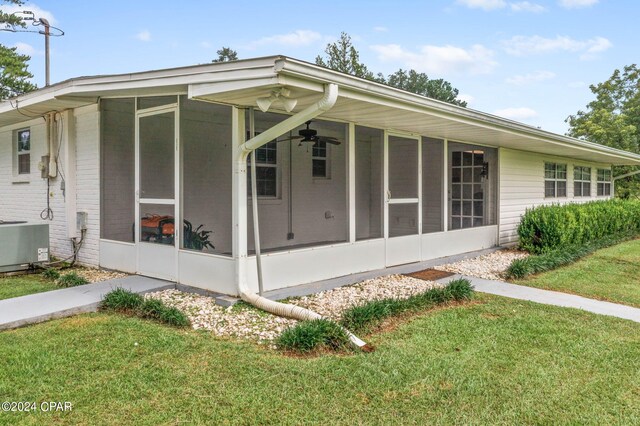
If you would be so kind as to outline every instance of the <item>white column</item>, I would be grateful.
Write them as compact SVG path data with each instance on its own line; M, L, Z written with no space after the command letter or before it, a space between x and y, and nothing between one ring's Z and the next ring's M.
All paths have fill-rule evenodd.
M355 123L349 123L348 132L348 153L347 158L348 194L348 206L349 218L348 222L349 232L349 242L354 243L356 239L356 167L355 129Z
M232 111L232 154L233 162L232 199L232 224L233 228L232 239L232 247L233 257L235 261L236 271L235 275L236 285L241 282L246 282L247 278L247 215L247 174L246 157L240 155L240 147L245 141L246 137L245 114L245 110L233 106Z
M65 209L67 236L69 238L77 238L76 216L77 208L77 198L76 175L77 168L76 161L76 145L75 122L73 110L68 110L58 115L58 120L62 120L63 129L62 130L62 143L64 148L62 161L64 165L65 179ZM60 121L57 126L60 127Z
M449 184L449 180L448 173L449 175L448 159L449 157L448 140L444 138L443 170L443 185L442 189L443 193L443 231L448 231L448 218L449 213L448 209L449 201L448 190Z

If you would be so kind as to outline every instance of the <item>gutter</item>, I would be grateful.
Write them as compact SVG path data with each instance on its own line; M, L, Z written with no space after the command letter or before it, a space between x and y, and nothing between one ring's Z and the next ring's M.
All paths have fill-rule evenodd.
M246 274L238 274L238 292L242 300L262 310L281 316L302 320L316 320L324 318L317 313L308 309L289 304L273 301L262 296L263 288L262 263L261 258L256 178L256 163L253 156L254 150L301 125L307 121L331 109L336 103L338 96L338 85L329 83L325 87L324 95L319 101L243 143L240 147L237 159L239 170L245 166L248 156L252 154L251 169L252 205L254 234L257 270L260 295L248 288L246 280ZM348 330L343 328L352 343L365 351L371 351L372 347L368 345ZM246 268L247 256L239 256L237 262L240 269Z

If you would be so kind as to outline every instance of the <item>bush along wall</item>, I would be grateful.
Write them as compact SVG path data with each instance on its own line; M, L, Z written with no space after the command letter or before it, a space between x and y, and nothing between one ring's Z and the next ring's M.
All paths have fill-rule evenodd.
M608 239L618 237L622 238L640 234L640 200L623 200L613 199L580 204L550 205L535 207L526 211L518 228L521 248L535 254L541 254L568 247L581 246L594 243L602 239Z

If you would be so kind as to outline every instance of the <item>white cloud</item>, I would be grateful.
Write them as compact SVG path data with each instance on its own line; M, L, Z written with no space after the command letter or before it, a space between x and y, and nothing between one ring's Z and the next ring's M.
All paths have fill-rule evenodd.
M492 113L495 115L500 116L508 119L517 120L529 120L538 116L538 113L534 110L530 108L526 107L514 107L510 108L506 108L497 110Z
M548 71L536 71L536 72L524 74L525 75L516 75L512 77L507 78L506 81L508 84L519 85L524 85L536 82L538 82L555 78L556 75L552 72Z
M508 4L503 0L457 0L456 3L473 9L481 9L486 11L504 8Z
M274 44L288 46L296 47L308 45L320 40L323 38L321 34L310 30L297 30L291 33L290 33L265 37L251 43L251 47Z
M17 48L17 52L24 55L33 56L36 52L35 48L29 44L21 42L18 42L13 46Z
M598 3L599 0L560 0L559 3L560 6L567 9L572 9L589 7L593 5Z
M377 26L372 29L376 32L388 32L388 28L383 26Z
M37 21L40 18L44 18L48 21L50 25L56 25L57 21L51 12L47 11L32 3L21 5L14 5L14 4L2 6L2 11L8 14L12 14L16 12L26 11L30 11L34 13L34 17Z
M151 40L151 33L147 30L143 30L136 34L136 37L138 40L146 42Z
M507 53L516 56L525 56L535 54L553 53L561 51L570 52L582 52L581 59L593 59L597 54L606 50L612 47L612 43L607 39L602 37L597 37L586 40L576 40L566 36L558 36L555 38L548 38L537 36L515 36L502 42L504 48Z
M511 3L509 4L510 8L513 12L521 12L540 13L545 12L547 9L543 6L535 3L531 3L527 1L520 1L522 2Z
M378 59L383 62L401 63L407 67L436 76L457 73L467 72L471 74L488 74L498 65L493 59L494 52L481 45L474 45L467 49L449 45L442 46L424 45L417 53L407 50L396 44L370 46L378 55Z

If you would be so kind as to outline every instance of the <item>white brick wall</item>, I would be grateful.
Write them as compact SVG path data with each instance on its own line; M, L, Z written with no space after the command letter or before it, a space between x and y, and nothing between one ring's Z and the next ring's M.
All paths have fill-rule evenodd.
M47 196L47 181L41 178L38 166L41 157L47 153L46 134L46 126L43 118L38 118L16 125L0 128L0 220L25 220L38 223L49 223L51 252L55 257L66 258L72 254L72 247L67 235L64 196L61 187L62 179L60 175L50 180L49 199L54 218L50 221L41 219L40 214L46 208ZM78 188L77 201L78 211L88 211L89 227L83 248L79 255L79 262L87 265L98 266L98 242L99 206L97 201L99 192L98 169L98 114L95 106L90 106L75 111L77 148L77 179ZM28 126L31 130L31 172L25 179L24 175L19 178L14 177L13 155L14 131ZM64 158L64 145L60 150L60 159Z

